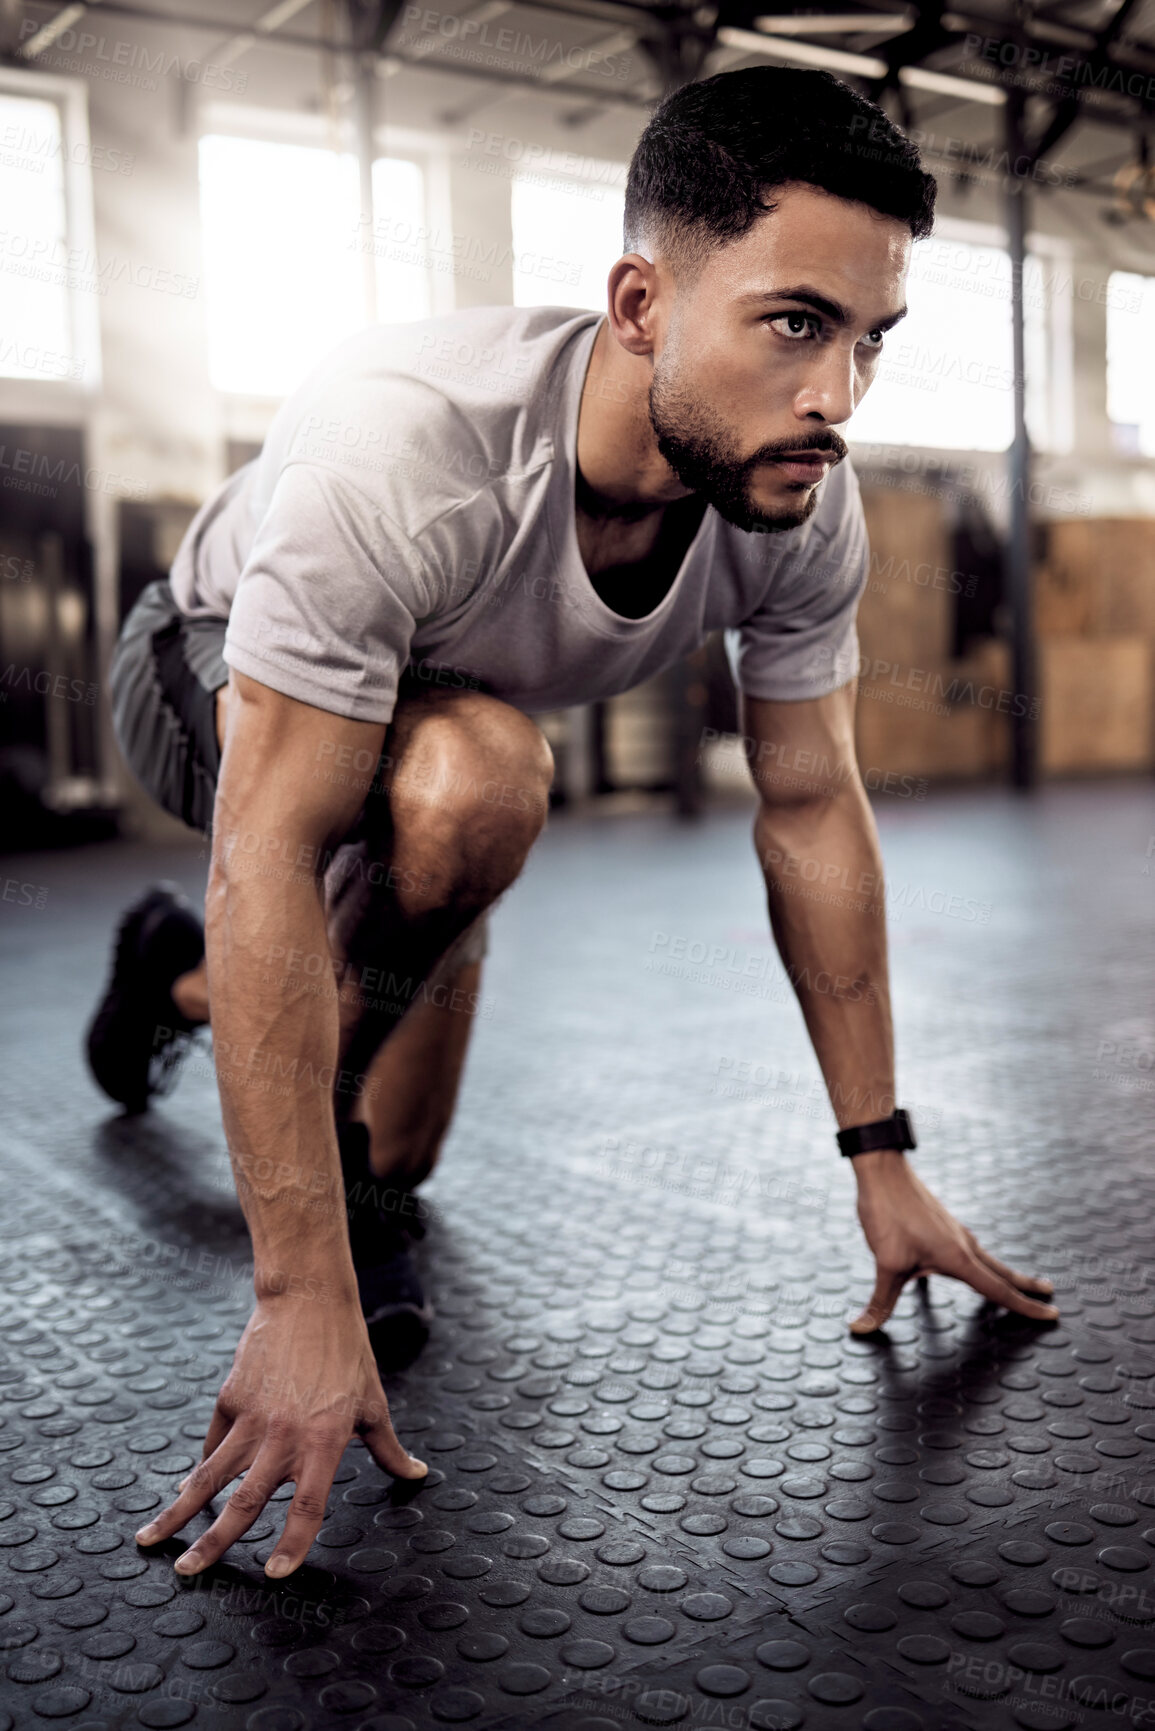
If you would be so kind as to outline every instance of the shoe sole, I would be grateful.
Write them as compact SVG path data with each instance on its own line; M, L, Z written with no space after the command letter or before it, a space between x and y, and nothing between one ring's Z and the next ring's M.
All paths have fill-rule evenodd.
M137 946L150 918L161 910L171 911L174 907L191 915L192 907L176 884L165 880L155 885L124 914L116 932L111 980L85 1034L85 1050L91 1074L107 1096L133 1115L146 1111L152 1094L159 1091L150 1086L149 1075L154 1054L151 1048L141 1089L126 1089L122 1072L105 1064L104 1060L111 1047L105 1036L110 1025L120 1021L123 1031L147 1040L150 1023L155 1034L157 1005L164 1005L161 996L141 992L134 1004L130 981L130 971Z

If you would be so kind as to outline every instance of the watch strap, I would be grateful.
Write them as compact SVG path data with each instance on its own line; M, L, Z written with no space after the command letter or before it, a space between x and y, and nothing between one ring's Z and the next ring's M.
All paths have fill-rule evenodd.
M914 1149L917 1145L909 1112L899 1107L891 1116L863 1125L845 1129L837 1133L837 1141L841 1152L845 1157L886 1148L902 1150Z

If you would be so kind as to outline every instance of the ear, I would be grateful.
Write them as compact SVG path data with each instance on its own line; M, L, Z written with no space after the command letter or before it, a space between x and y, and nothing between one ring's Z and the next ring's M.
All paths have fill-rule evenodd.
M638 357L653 354L656 338L656 313L662 274L658 267L638 251L622 256L610 270L607 286L607 316L614 338L625 351Z

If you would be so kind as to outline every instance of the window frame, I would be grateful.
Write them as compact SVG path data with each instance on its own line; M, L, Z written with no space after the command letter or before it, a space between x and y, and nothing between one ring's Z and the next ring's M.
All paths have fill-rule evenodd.
M331 150L339 154L354 154L348 124L344 119L335 124L323 116L228 102L208 102L198 110L196 143L208 135L222 135L262 142ZM374 157L399 157L416 163L423 175L430 228L451 229L449 190L450 147L430 134L409 128L381 125L373 127ZM264 394L210 387L225 409L228 437L263 442L271 416L284 400L283 394ZM453 311L453 283L446 272L431 273L431 317Z
M1075 359L1071 293L1075 251L1069 239L1048 233L1030 232L1026 238L1026 255L1040 261L1048 271L1044 324L1051 422L1046 443L1032 441L1033 449L1043 458L1070 456L1075 449ZM936 219L932 238L1009 252L1009 232L1000 224L965 218L941 216ZM983 461L1000 461L1011 447L1010 443L998 450L887 441L899 448L933 451L956 461L970 456ZM880 442L863 434L857 441L852 421L846 437L853 456L855 443L868 450Z
M511 246L516 259L518 239L514 224L514 202L515 186L518 181L551 180L563 186L567 184L577 187L595 187L601 183L596 175L557 167L527 164L513 171L509 178ZM574 306L583 304L570 299L551 302L534 301L520 302L516 299L518 270L513 270L512 303L517 308L539 305ZM620 189L624 203L628 162L619 162L613 157L599 157L593 160L603 163L609 163L623 171ZM605 286L611 266L623 255L619 233L619 250L605 264L602 285L601 311L605 311Z
M83 78L0 65L0 95L51 103L59 110L62 145L66 243L68 250L97 258L87 85ZM99 296L70 286L66 289L72 358L84 363L81 380L0 374L0 387L9 392L28 387L45 405L49 400L57 406L84 411L103 388Z
M1120 277L1136 278L1145 285L1140 294L1155 305L1155 269L1112 263L1105 278L1104 336L1105 348L1103 409L1113 456L1117 462L1150 463L1155 453L1155 414L1147 421L1135 422L1121 420L1111 413L1112 357L1111 328L1113 312L1117 310L1112 303L1116 279ZM1148 427L1150 431L1145 447L1144 434ZM1135 435L1133 442L1128 435L1132 428Z

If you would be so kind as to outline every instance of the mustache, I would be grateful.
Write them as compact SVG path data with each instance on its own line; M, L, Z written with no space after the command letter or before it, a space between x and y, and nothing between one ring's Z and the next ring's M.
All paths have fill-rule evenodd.
M830 452L838 463L848 456L848 446L838 433L831 429L825 429L808 436L800 435L793 439L762 447L755 457L750 460L750 465L783 458L804 451L808 452L819 451Z

